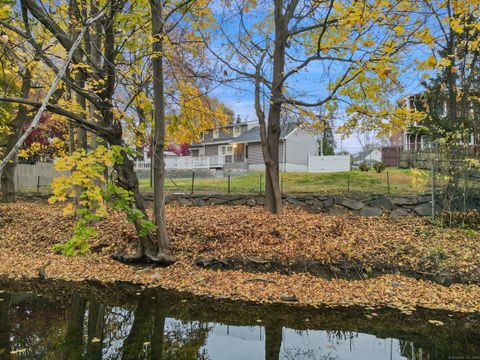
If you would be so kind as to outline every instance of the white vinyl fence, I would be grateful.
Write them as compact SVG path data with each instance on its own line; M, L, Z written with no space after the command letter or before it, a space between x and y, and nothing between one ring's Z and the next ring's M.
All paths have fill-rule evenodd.
M59 174L54 168L53 163L42 162L38 162L34 165L28 164L18 164L15 171L14 180L16 190L29 190L44 189L50 186L54 177L58 176Z
M337 172L350 171L350 155L335 155L331 156L308 156L308 172L314 173L331 172Z

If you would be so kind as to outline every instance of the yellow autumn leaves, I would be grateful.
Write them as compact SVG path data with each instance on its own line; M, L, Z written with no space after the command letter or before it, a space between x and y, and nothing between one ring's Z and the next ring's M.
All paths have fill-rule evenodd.
M105 183L104 171L115 163L115 154L118 150L110 150L103 146L99 146L88 154L83 150L77 150L71 155L58 159L55 163L55 169L59 172L69 172L69 175L64 174L57 177L53 180L52 187L53 195L49 200L50 203L63 202L71 199L78 198L79 205L84 208L94 209L95 215L100 218L108 215L107 209L103 200L102 189L101 185ZM74 213L75 209L72 202L68 202L63 211L64 215L70 215Z
M0 6L0 18L8 18L10 16L12 7L10 7L12 6L7 4L3 4L1 5Z
M179 114L171 114L168 116L167 133L167 138L178 143L191 143L192 141L199 140L200 134L216 126L225 125L228 121L228 117L225 113L222 105L213 105L203 97L199 88L187 82L180 81L178 84L180 110Z

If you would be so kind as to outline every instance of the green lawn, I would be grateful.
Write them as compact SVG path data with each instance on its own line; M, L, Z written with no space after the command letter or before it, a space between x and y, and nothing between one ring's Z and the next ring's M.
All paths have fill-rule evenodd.
M354 194L369 194L374 193L379 194L388 192L387 171L378 174L373 170L366 172L356 170L348 172L311 174L313 173L281 173L281 179L283 194L304 194L315 193L344 194L348 192ZM388 173L391 194L407 194L429 192L429 174L425 171L419 186L414 186L412 182L412 171L408 169L389 168ZM260 194L260 183L262 194L265 190L264 173L254 172L243 175L231 176L230 188L231 194ZM194 193L228 193L228 178L202 178L196 177L194 184ZM172 192L191 192L192 178L186 178L166 179L166 189ZM141 179L140 183L142 188L147 191L150 187L150 179Z

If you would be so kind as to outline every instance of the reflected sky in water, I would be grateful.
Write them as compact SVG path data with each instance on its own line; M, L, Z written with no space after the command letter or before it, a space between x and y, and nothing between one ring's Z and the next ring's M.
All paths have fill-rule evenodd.
M30 293L14 293L3 290L0 294L0 360L7 359L180 359L250 360L277 359L345 359L349 360L404 359L427 360L460 358L474 358L479 355L480 341L477 328L470 329L461 322L454 323L460 328L432 329L427 320L410 318L411 331L401 323L391 323L391 318L386 319L384 324L379 319L369 327L369 320L363 315L356 315L351 318L347 314L328 312L312 314L312 318L320 316L314 323L306 322L305 314L298 315L298 327L294 315L287 321L277 314L294 310L288 308L262 313L258 307L243 309L241 304L227 308L210 300L207 307L198 302L179 301L174 296L161 301L158 293L147 293L121 306L103 303L93 298L78 296L49 299Z
M395 339L380 339L372 335L351 332L340 335L326 331L308 330L299 331L283 327L282 336L282 342L279 354L279 359L348 359L357 360L380 359L409 359L402 355L401 343ZM203 350L207 351L211 359L228 359L237 360L246 359L245 354L250 354L248 359L261 360L265 359L265 332L263 327L242 327L217 324L210 324L212 327Z

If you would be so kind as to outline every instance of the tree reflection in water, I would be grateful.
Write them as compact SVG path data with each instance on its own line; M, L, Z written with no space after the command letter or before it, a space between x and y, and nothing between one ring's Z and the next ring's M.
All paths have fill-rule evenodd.
M310 330L301 318L297 330L293 324L285 324L281 317L265 314L262 320L253 320L262 313L252 315L248 320L236 315L235 306L224 307L219 303L217 308L213 303L206 307L170 296L166 298L160 291L150 290L130 302L117 305L103 303L94 298L77 295L50 300L28 293L0 293L0 359L86 359L90 360L111 359L133 360L144 359L176 359L180 360L199 359L264 359L268 360L287 359L317 359L328 360L361 357L375 359L446 359L464 349L463 344L450 340L448 331L439 332L437 340L412 334L410 338L394 339L386 323L384 331L368 331L368 322L366 334L351 329L364 322L344 323L348 316L337 322L338 329L331 328L335 318L326 311L323 330ZM478 333L466 333L466 342L475 337ZM243 312L249 314L252 310L247 307ZM473 345L470 353L479 349Z

